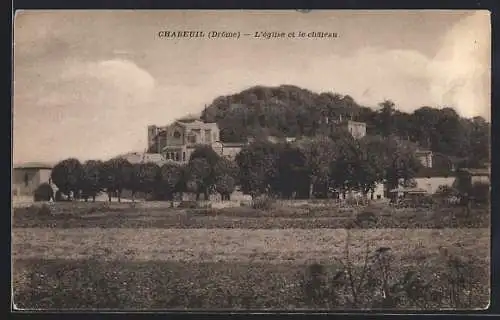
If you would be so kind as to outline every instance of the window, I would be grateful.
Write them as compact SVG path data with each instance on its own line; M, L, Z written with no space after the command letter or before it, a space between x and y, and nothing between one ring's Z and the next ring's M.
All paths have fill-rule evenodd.
M181 137L181 133L179 131L175 131L173 135L175 137L173 138L179 139Z
M190 134L189 132L188 138L188 142L192 144L195 144L196 142L196 136L195 134L191 132Z
M28 173L25 173L24 177L24 181L25 187L28 187L29 183L29 178Z
M182 161L186 161L186 154L187 153L183 152L182 157Z
M175 161L179 161L180 156L179 158L179 152L176 152L175 155Z

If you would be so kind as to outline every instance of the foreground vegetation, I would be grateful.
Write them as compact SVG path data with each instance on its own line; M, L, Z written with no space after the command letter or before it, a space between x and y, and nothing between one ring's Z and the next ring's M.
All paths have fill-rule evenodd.
M327 263L333 257L342 255L346 241L346 229L256 229L252 230L238 229L144 229L110 228L60 229L25 228L13 230L13 258L18 259L36 258L53 259L79 259L98 258L102 260L149 260L205 262L262 262L276 264L285 262L298 263L308 263L312 261ZM373 250L377 247L391 247L393 255L401 265L412 265L424 258L435 255L442 248L459 246L464 255L475 255L478 260L485 261L489 255L489 229L374 229L369 231L357 229L349 232L350 249L354 255L361 255L368 244Z
M446 206L431 208L406 208L398 209L385 205L374 205L356 208L346 208L331 206L318 207L302 206L295 207L281 206L259 209L248 207L240 207L217 209L209 209L169 208L169 203L101 203L68 202L49 205L34 205L24 208L15 208L13 216L13 228L24 228L46 227L55 228L90 228L94 227L109 228L210 228L275 229L297 228L304 229L329 228L333 229L352 228L458 228L490 228L490 210L486 207L474 207L469 210L463 207Z
M465 254L458 248L442 249L437 253L421 256L410 264L401 264L400 259L393 255L390 247L373 247L352 253L347 242L344 251L327 257L329 261L304 263L222 262L140 261L127 259L107 261L97 257L75 260L16 259L14 263L14 300L18 308L73 309L194 309L198 308L219 309L395 309L406 309L486 308L489 301L489 263L479 258L477 253Z
M345 207L326 202L309 202L298 206L270 204L219 209L184 206L172 209L169 202L111 203L91 203L77 201L35 205L14 209L12 243L14 300L18 308L69 309L299 309L416 309L485 308L489 303L490 211L487 207L437 206L430 208L396 208L383 204L354 207Z

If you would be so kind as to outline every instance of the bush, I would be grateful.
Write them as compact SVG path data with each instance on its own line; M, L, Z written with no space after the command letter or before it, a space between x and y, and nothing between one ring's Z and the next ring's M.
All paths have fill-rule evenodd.
M429 195L425 195L427 196L424 196L419 199L418 198L417 205L419 207L432 207L435 203L435 201L433 197Z
M357 214L355 219L354 222L355 225L362 228L367 227L372 227L377 224L378 220L377 216L371 211L368 211L364 210Z
M459 195L459 193L457 189L449 186L447 185L440 185L437 190L436 193L437 196L445 197L446 198L451 197L455 197Z
M34 200L35 202L42 201L49 201L53 198L54 194L53 190L50 184L46 183L42 183L42 184L38 186L36 190L34 192Z
M195 209L198 207L197 202L195 201L181 201L178 206L178 208Z
M38 208L37 215L42 216L51 216L52 214L51 208L48 205L44 204L42 206Z
M273 208L275 203L275 199L267 195L263 195L255 198L252 202L252 208L254 209L265 210L269 210Z
M210 202L204 201L183 201L179 203L178 208L191 209L210 209L212 208L212 204Z
M62 192L59 190L57 190L55 194L55 199L53 199L57 202L63 201L63 199Z

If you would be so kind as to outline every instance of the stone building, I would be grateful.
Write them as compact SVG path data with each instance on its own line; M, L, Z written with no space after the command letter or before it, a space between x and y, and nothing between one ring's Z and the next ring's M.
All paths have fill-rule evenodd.
M12 174L13 196L32 196L37 187L43 183L47 183L52 184L51 177L51 172L53 167L51 164L41 163L31 163L27 163L16 165L14 166Z
M350 134L356 139L360 139L366 136L366 123L362 122L358 122L350 120L346 121L341 124L346 127Z
M432 168L433 166L433 152L429 150L417 150L415 153L415 155L419 160L424 167L428 168Z
M166 160L172 160L178 162L187 162L196 145L204 144L207 145L212 145L218 142L220 138L219 133L219 129L216 123L207 123L197 120L190 120L186 121L176 121L171 125L160 127L154 125L148 126L148 148L150 152L162 154Z

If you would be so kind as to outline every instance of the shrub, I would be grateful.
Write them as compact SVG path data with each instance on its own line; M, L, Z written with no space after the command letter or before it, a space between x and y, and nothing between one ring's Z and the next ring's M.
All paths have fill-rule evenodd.
M62 192L59 190L57 190L55 194L55 196L54 200L57 202L63 201L63 199Z
M363 228L364 227L372 227L377 224L378 220L377 216L372 211L364 210L357 214L355 219L354 220L354 224L359 227Z
M206 201L183 201L179 203L178 208L191 209L208 209L212 208L212 204L210 202Z
M459 194L458 190L455 188L451 187L447 185L440 185L437 190L436 193L437 196L441 196L447 198L447 197L451 197L458 196Z
M267 195L263 195L255 198L252 202L252 208L256 209L265 210L269 210L273 208L275 203L275 200L271 197Z
M38 186L36 190L34 192L34 201L38 202L39 201L49 201L53 198L54 194L53 190L50 184L46 183L42 183L42 184Z
M178 206L178 208L196 209L198 206L196 201L181 201Z
M331 302L337 302L329 287L328 275L324 267L320 264L315 263L307 267L304 277L302 281L302 288L304 297L307 303L314 306L321 307L330 304L328 300L335 300Z
M52 213L51 209L48 205L44 204L42 206L38 208L37 215L42 216L48 216L52 215Z
M435 202L433 197L429 195L426 195L418 199L417 204L418 207L432 207L435 203Z

